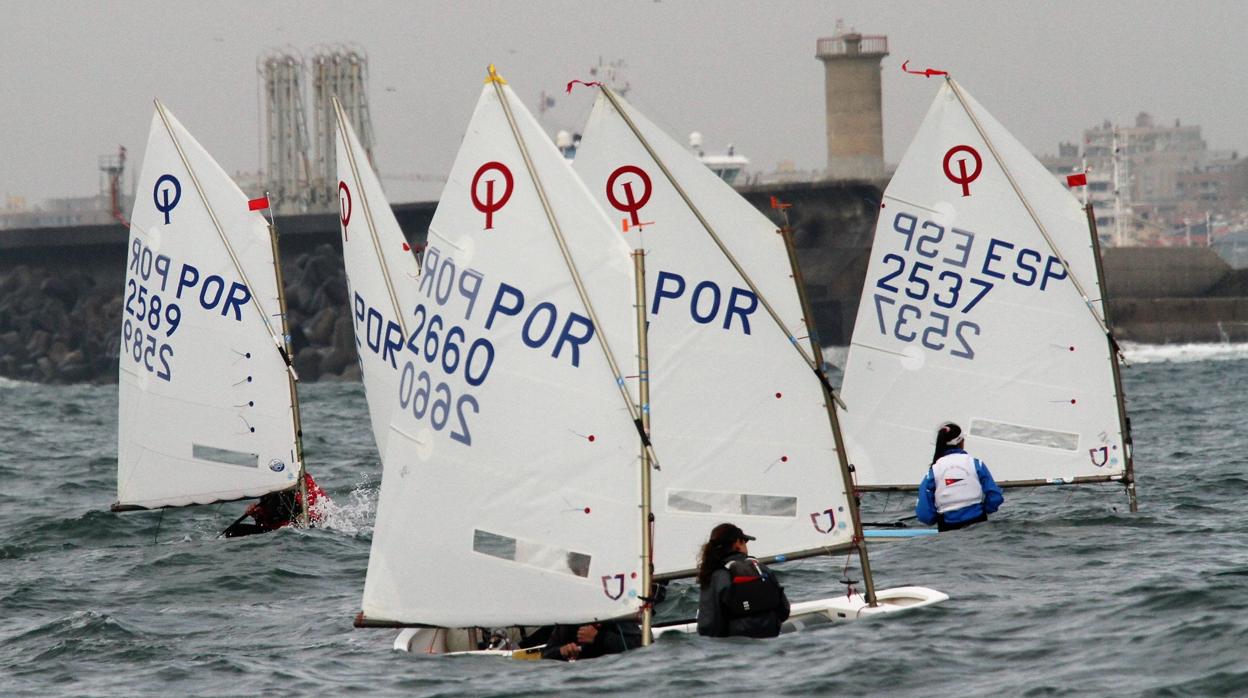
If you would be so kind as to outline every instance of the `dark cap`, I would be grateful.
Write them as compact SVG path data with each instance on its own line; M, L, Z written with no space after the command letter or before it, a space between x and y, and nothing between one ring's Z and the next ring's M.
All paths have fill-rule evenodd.
M722 523L714 528L711 534L711 540L717 542L729 545L739 540L744 541L754 541L756 538L747 534L734 524L728 523Z

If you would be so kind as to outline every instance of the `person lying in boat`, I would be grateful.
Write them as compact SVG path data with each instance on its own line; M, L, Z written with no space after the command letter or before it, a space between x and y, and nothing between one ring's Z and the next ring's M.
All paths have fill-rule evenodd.
M621 653L641 645L641 629L636 621L609 621L578 626L572 625L557 625L552 629L542 652L542 659L569 660L589 659L611 654Z
M295 487L283 491L266 494L246 509L243 516L223 532L224 537L238 537L271 531L294 524L302 511L302 496L299 488ZM309 524L314 525L320 522L321 514L318 505L329 498L306 470L304 476L308 494ZM251 517L255 523L244 523L243 519Z
M766 638L777 636L784 621L789 617L790 604L775 574L757 560L748 556L748 541L756 540L731 523L722 523L713 529L701 552L698 570L698 581L701 589L697 619L697 628L700 635L716 637L739 636Z
M1002 491L997 485L986 465L966 452L963 447L965 436L957 424L948 422L939 426L933 460L928 472L920 484L916 510L916 519L925 524L936 524L939 531L955 530L988 520L988 515L997 511L1004 499Z

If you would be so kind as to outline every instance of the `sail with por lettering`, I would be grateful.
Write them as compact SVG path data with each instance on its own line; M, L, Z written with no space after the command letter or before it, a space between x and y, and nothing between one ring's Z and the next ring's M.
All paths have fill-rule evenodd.
M402 356L411 320L411 307L419 282L419 268L386 198L379 179L336 98L334 102L338 125L336 142L337 152L339 210L349 303L357 349L373 433L380 453L384 454L402 365Z
M557 622L581 622L633 614L642 602L640 437L630 414L627 380L609 354L635 364L636 340L632 338L634 288L628 248L514 93L493 76L483 89L432 222L417 290L403 305L409 315L383 461L383 475L359 625L499 626ZM547 215L559 221L567 248L557 242ZM502 99L514 114L519 140L512 130ZM590 302L587 308L577 287L578 277ZM519 144L526 143L531 169Z
M130 226L120 341L117 510L201 504L258 496L295 486L300 473L290 377L282 351L282 328L272 245L268 224L224 171L159 101L150 128Z
M775 224L632 106L614 95L620 110L600 91L573 164L601 206L614 218L616 239L646 251L652 439L662 455L663 468L653 474L656 573L661 577L692 573L698 551L712 527L731 520L756 537L750 552L763 558L829 552L851 546L855 531L821 384L794 344L807 342L803 314L783 239ZM756 294L698 219L699 212L755 284ZM783 321L783 328L766 312L764 298ZM689 197L687 204L663 168Z
M937 428L944 421L958 422L968 434L968 447L990 467L999 484L1010 485L1130 480L1130 453L1120 393L1116 386L1117 352L1108 333L1092 235L1084 208L1007 130L951 78L942 86L884 194L864 288L846 364L842 396L849 410L843 415L849 455L864 488L915 488L928 470Z

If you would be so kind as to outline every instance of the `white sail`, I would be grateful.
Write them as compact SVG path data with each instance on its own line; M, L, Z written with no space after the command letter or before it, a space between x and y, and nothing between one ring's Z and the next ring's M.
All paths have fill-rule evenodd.
M766 557L848 547L855 532L821 385L793 343L807 341L802 312L783 239L774 224L691 154L626 102L616 99L654 152L653 157L606 96L599 94L573 164L603 209L615 217L615 237L646 251L652 440L662 455L662 469L653 474L656 574L679 575L695 569L699 547L716 524L730 520L758 539L750 544L751 553ZM787 326L779 327L658 165L661 161Z
M632 279L629 252L579 181L510 88L502 87L541 183L599 319L595 326L577 290L493 83L485 85L432 222L419 287L413 303L388 442L360 624L399 623L455 627L586 621L634 613L641 593L640 439L600 341L607 338L618 357L634 362Z
M356 346L373 430L380 452L384 454L403 360L403 350L411 320L411 310L419 282L417 262L396 220L366 153L340 107L335 102L338 119L337 142L338 194L343 253Z
M915 488L928 469L939 423L955 421L968 433L968 448L988 464L998 482L1018 484L1121 477L1127 467L1111 355L1102 312L1100 286L1088 224L1082 207L1014 137L951 79L944 84L884 194L862 298L846 365L842 395L849 410L843 417L849 455L863 486Z
M267 223L259 213L250 211L247 197L181 124L158 102L150 130L130 226L120 352L119 393L118 509L200 504L257 496L294 486L300 470L286 364L279 350L281 327L272 245Z

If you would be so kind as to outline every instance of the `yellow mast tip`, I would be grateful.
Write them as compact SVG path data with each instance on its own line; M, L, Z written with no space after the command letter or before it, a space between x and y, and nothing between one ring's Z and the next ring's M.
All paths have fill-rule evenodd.
M506 85L507 81L498 74L494 64L490 64L488 67L488 76L485 82L489 83L493 82Z

